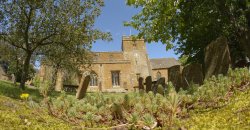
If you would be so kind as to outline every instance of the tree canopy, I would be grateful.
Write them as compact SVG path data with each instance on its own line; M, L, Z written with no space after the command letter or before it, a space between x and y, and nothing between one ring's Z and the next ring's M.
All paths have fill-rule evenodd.
M167 45L167 49L174 47L177 53L188 56L188 62L196 62L203 63L204 53L204 48L212 41L220 36L224 36L228 38L232 59L234 60L246 56L250 57L249 32L250 9L248 0L194 0L196 1L190 0L128 0L126 4L138 7L142 7L142 11L132 17L131 21L125 23L125 25L133 27L139 31L138 37L144 37L146 41L150 42L154 41L158 42L159 41Z
M110 34L102 32L99 30L94 28L94 24L95 20L100 14L101 10L100 9L104 4L103 0L88 0L86 1L76 0L11 0L2 0L0 3L0 40L2 40L10 46L15 47L24 51L25 55L24 62L22 70L23 70L21 83L19 87L24 88L25 83L29 68L30 60L32 56L37 54L46 57L46 56L50 57L53 55L49 55L56 51L62 53L59 55L63 55L66 53L72 54L78 52L87 50L91 47L91 43L98 39L110 39ZM71 51L59 51L57 50L63 48Z

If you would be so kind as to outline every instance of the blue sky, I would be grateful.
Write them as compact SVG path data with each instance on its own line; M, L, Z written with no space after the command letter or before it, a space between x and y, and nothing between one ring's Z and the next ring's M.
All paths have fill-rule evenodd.
M129 21L133 15L138 13L141 10L131 7L127 6L125 2L127 0L105 0L105 7L102 8L102 12L100 16L97 19L95 24L95 28L97 28L103 31L107 32L111 32L113 40L114 41L108 42L100 40L93 44L92 51L121 51L121 46L122 36L124 35L129 36L131 31L132 36L133 35L137 35L137 31L130 27L124 27L123 24L124 21ZM177 59L178 59L178 57L174 52L173 50L166 51L165 47L162 43L158 42L160 43L151 43L146 45L147 47L147 51L150 58L156 58L173 57Z

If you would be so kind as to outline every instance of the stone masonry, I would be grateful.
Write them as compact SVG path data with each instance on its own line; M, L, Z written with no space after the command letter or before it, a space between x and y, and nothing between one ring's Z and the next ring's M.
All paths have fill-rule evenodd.
M122 38L122 51L116 52L93 52L94 56L93 57L93 62L88 70L82 70L85 74L85 71L89 73L91 78L90 83L88 90L95 91L100 91L100 86L102 91L111 92L120 92L128 90L133 90L134 86L138 86L138 80L141 76L144 80L148 76L152 76L152 80L156 80L160 76L167 78L168 68L172 66L180 63L173 58L153 59L149 60L144 39L132 39L132 37L124 36ZM56 85L56 90L60 91L64 84L64 73L58 72L57 80ZM41 78L45 80L45 75L46 71L45 67L41 67L40 74ZM159 60L162 62L160 66L157 66ZM80 79L77 76L76 79ZM74 85L80 85L79 84Z

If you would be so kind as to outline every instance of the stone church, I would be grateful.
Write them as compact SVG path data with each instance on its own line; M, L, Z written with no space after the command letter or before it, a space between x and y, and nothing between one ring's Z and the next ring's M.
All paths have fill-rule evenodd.
M178 61L173 58L149 59L148 56L144 39L137 39L135 40L128 36L122 36L122 42L121 51L117 52L94 52L94 59L88 71L87 71L91 78L88 90L92 91L100 89L105 92L122 92L128 90L133 90L134 86L138 86L138 78L143 76L144 80L147 76L152 76L152 79L155 80L159 79L161 77L165 77L168 82L168 68L177 65L181 65ZM56 83L57 91L65 85L65 74L59 72ZM41 67L39 76L43 77L46 72L45 67ZM79 85L79 76L74 78L78 80L78 82L71 83L75 85Z

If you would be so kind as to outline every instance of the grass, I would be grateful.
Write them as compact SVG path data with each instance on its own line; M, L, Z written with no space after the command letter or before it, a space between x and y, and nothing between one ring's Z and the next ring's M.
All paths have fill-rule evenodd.
M61 119L49 115L47 109L39 103L43 98L40 94L38 89L27 88L23 91L16 86L14 86L11 82L5 81L0 81L0 129L63 129L67 129L82 128L82 126L76 126L65 121ZM216 108L196 108L188 112L188 118L179 119L178 126L186 128L192 130L209 129L213 130L226 129L250 129L250 88L243 92L237 91L229 100L220 102L220 107ZM111 97L119 98L123 98L125 94L117 93L104 93L104 96ZM29 93L32 100L30 101L25 101L20 99L20 95L23 93ZM54 92L51 97L55 98L61 93ZM98 93L88 93L88 95L94 95Z
M186 126L188 129L193 130L205 129L218 130L224 129L241 130L249 130L250 128L250 90L248 90L244 92L239 92L232 97L231 97L229 101L221 103L219 108L215 109L209 109L211 108L205 109L197 109L193 111L190 112L190 116L187 120L183 120L182 125Z
M11 82L10 81L6 81L0 80L0 95L1 95L15 99L20 99L20 95L23 93L28 93L32 99L33 100L37 102L40 102L43 98L41 94L40 94L38 89L35 89L26 87L25 90L21 90L18 85L16 86ZM107 97L122 97L126 94L124 93L102 93ZM56 92L54 91L49 94L50 97L58 97L60 94L60 92ZM65 94L75 96L75 93L69 92L68 92ZM88 92L87 94L92 95L96 94L93 92Z
M20 99L20 95L23 93L28 93L32 99L33 100L38 102L41 101L42 97L40 94L38 89L33 89L25 87L27 88L25 90L21 90L18 86L14 86L13 83L12 83L8 81L0 81L0 95L8 97L15 99Z
M64 129L71 129L69 128L73 127L62 120L55 118L49 115L45 109L40 109L39 107L35 108L30 107L26 102L18 100L15 100L11 98L4 96L0 96L0 128L1 130L8 129L47 129L45 128L54 129L59 129L57 128Z
M26 89L25 90L21 90L18 86L14 86L12 82L6 81L0 81L0 129L12 129L64 129L68 129L81 128L81 126L75 126L72 124L70 124L61 119L59 119L49 115L47 109L39 104L42 100L43 98L38 89L34 89L26 87ZM29 94L29 98L33 100L27 101L21 100L20 95L23 93L27 93ZM105 93L105 96L110 97L121 97L125 94L109 93ZM61 94L57 92L54 92L49 95L54 98L58 97ZM97 93L87 93L90 95L94 95ZM72 93L68 93L72 96L74 96L74 94Z

